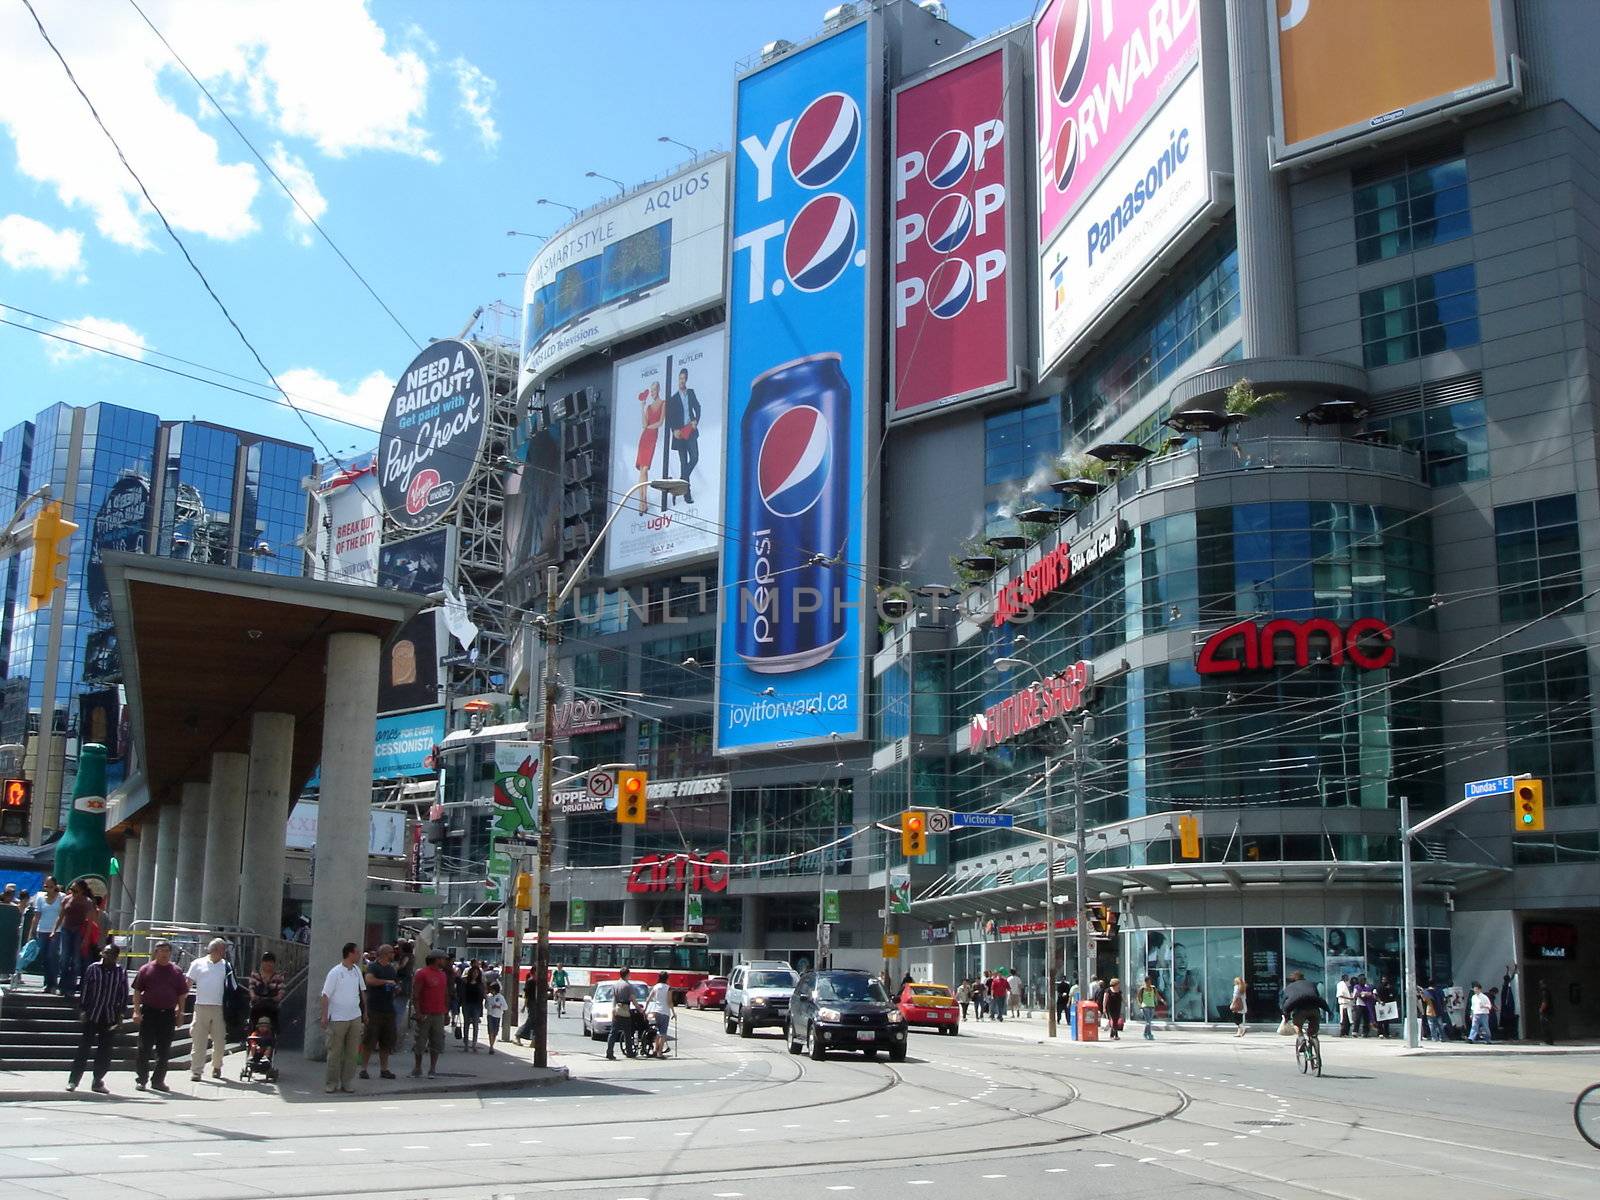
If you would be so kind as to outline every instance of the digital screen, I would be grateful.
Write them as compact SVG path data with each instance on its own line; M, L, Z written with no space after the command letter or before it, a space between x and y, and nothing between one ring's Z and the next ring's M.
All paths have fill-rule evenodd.
M635 295L647 289L666 283L670 277L671 243L671 221L668 220L624 238L606 248L601 255L604 304Z

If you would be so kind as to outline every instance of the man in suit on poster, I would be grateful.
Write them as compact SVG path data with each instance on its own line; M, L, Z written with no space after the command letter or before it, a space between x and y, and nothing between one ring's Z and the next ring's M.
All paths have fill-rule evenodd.
M666 419L669 446L676 451L679 459L678 477L689 486L683 500L693 505L692 475L699 461L698 438L698 427L702 412L701 405L693 388L688 386L688 369L680 369L677 374L677 387L668 400Z

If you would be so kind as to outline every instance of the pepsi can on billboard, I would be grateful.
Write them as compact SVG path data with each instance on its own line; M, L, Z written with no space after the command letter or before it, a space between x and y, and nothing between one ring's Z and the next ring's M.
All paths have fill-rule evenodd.
M827 659L844 638L848 577L836 557L848 541L849 496L841 486L849 474L851 395L836 353L825 353L777 366L756 378L741 427L741 459L754 467L742 497L742 603L749 607L736 626L737 653L749 670L761 674L785 674L813 666Z
M862 737L872 551L867 529L871 487L864 470L876 417L867 409L874 391L879 295L876 201L882 147L878 17L868 17L758 68L738 81L729 255L727 420L715 747L722 754Z

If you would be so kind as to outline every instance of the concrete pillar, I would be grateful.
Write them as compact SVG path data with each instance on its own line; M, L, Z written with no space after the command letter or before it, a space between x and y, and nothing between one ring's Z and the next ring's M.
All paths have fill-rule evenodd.
M173 921L178 865L178 849L181 806L178 800L169 800L160 807L157 828L157 852L151 900L151 917L155 922L167 923Z
M1273 102L1268 38L1277 21L1277 6L1269 0L1231 0L1227 5L1227 33L1230 73L1230 95L1234 126L1233 156L1243 350L1245 357L1295 355L1298 348L1291 222L1287 176L1269 169L1269 139L1273 133Z
M267 936L277 936L281 930L286 828L290 807L289 795L295 720L289 713L253 713L244 823L244 854L239 880L239 924Z
M185 782L182 787L177 840L177 860L172 919L178 924L193 925L200 922L206 847L207 815L209 803L209 783L203 782Z
M344 943L361 941L364 930L377 693L381 642L376 635L344 631L329 636L326 665L316 864L312 887L310 955L306 990L305 1057L319 1060L326 1057L326 1041L319 1022L321 985L328 971L339 961Z
M200 910L202 922L213 928L236 925L239 920L239 887L246 807L246 787L249 759L246 754L237 752L215 752L212 758L207 814L206 843Z
M119 869L117 879L118 884L117 901L114 913L116 927L126 930L133 920L138 869L142 847L142 840L137 830L131 828L125 836L122 848L118 856Z
M156 887L156 869L159 850L159 816L153 815L142 824L140 835L140 851L134 895L134 921L141 923L149 922L153 914L153 904Z

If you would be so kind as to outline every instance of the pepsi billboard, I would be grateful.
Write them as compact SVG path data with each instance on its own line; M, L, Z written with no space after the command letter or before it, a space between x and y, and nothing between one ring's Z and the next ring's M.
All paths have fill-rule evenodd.
M878 277L874 261L879 53L876 26L864 20L741 78L737 93L728 301L728 407L716 750L733 753L862 736L866 622L871 553L867 461L875 423Z
M1002 46L897 91L894 101L891 303L893 308L891 420L924 414L963 400L1010 389L1016 385L1018 355L1012 341L1014 300L1011 229L1011 144L1017 133L1008 96L1008 52Z

